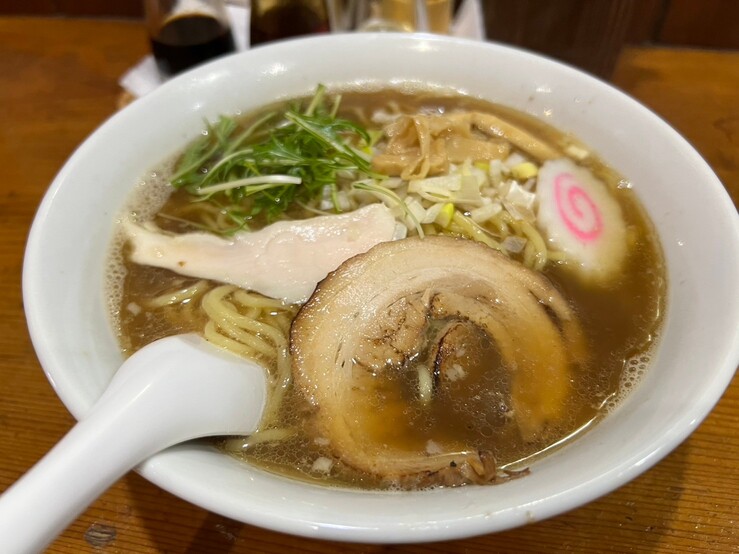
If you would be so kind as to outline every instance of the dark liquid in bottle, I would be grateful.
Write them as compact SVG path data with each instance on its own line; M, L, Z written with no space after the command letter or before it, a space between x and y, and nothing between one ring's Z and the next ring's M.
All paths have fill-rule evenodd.
M250 23L250 44L255 45L262 43L296 36L327 32L329 29L327 16L324 9L318 10L307 5L299 1L286 1L278 4L262 12L254 8L256 4L252 3L252 15Z
M210 59L234 51L234 43L230 30L214 18L206 15L189 14L168 20L155 36L151 40L152 50L160 72L165 76L171 76Z

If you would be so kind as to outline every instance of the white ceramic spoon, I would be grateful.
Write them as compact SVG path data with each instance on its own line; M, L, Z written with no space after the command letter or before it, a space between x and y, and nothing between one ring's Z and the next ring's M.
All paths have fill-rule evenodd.
M153 454L174 444L198 437L235 434L248 434L254 431L261 417L266 399L266 380L264 368L219 350L194 334L165 338L150 344L131 356L121 367L97 403L47 455L0 497L0 543L2 552L9 554L39 552L50 542L96 498L122 475Z

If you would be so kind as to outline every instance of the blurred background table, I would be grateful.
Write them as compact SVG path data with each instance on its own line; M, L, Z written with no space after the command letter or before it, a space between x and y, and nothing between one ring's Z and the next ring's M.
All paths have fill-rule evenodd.
M643 552L739 552L739 378L735 378L715 410L688 440L646 474L604 498L562 516L504 533L445 543L398 546L351 545L298 538L245 525L205 511L160 490L133 472L123 477L48 548L51 553L264 552L368 553L379 552ZM33 351L26 328L21 295L21 270L25 240L36 209L52 178L78 144L116 109L121 93L117 78L149 51L146 34L141 21L13 16L0 18L0 302L0 492L9 486L64 435L74 422L46 380ZM739 205L739 52L652 47L626 47L618 59L612 81L666 119L698 149L721 179L735 203ZM35 515L27 514L31 526Z

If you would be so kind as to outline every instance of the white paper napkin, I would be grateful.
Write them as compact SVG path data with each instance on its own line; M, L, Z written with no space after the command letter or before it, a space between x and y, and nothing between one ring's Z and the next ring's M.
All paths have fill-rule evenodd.
M134 97L140 97L157 88L163 81L159 73L153 56L148 55L122 75L119 81L120 86ZM463 0L452 26L450 35L480 40L485 40L484 25L480 0ZM249 6L227 5L226 8L232 31L236 48L239 51L247 49L249 40L249 19L250 11Z

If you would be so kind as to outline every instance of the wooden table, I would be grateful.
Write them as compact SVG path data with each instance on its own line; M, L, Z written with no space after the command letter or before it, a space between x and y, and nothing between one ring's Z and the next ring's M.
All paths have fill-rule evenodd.
M735 379L714 411L688 440L646 474L604 498L559 517L508 532L446 543L402 546L370 546L333 543L293 537L245 525L205 511L158 489L133 472L125 476L94 504L47 550L54 553L255 552L598 552L739 552L739 379ZM21 297L21 270L25 239L39 201L57 171L78 144L114 110L121 91L116 82L123 72L148 52L144 28L140 23L84 20L0 18L0 491L12 484L75 423L44 378L27 334ZM623 53L614 79L616 83L662 116L693 143L718 173L735 202L739 202L739 53L657 49L630 49Z

